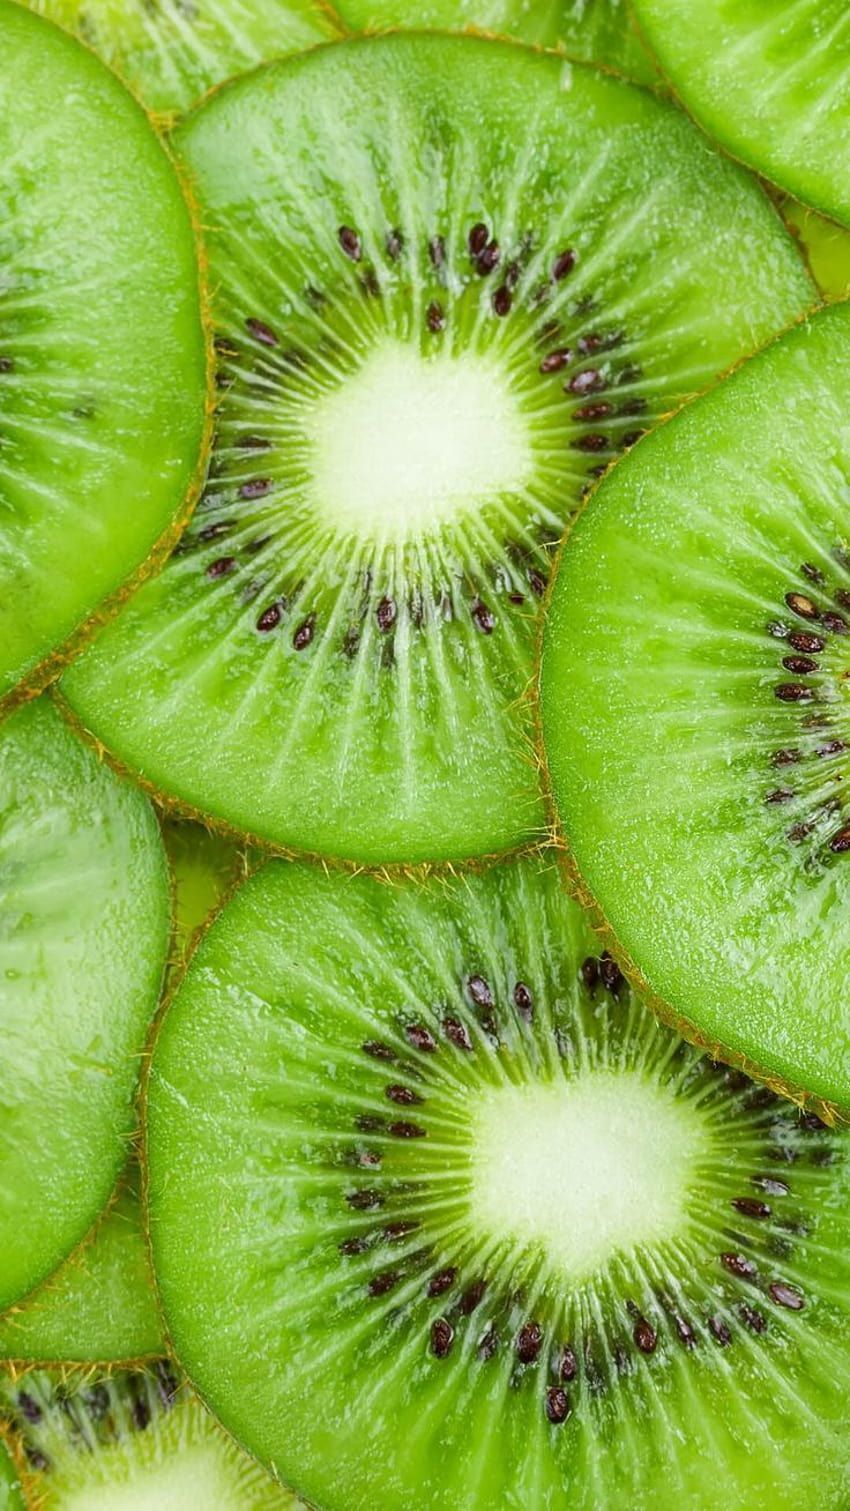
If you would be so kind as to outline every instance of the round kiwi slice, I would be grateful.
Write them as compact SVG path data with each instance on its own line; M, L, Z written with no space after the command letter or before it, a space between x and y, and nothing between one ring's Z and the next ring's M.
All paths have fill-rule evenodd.
M296 1511L293 1497L277 1485L262 1468L242 1453L177 1379L171 1366L164 1359L147 1370L36 1372L0 1384L0 1409L8 1413L19 1435L29 1467L27 1491L38 1511L138 1511L142 1508L170 1511L198 1508L232 1511Z
M405 35L342 43L263 69L217 93L179 129L177 141L204 209L215 298L218 359L217 441L204 500L176 555L65 680L65 694L84 725L157 790L275 845L372 863L452 859L505 850L538 835L546 822L536 780L529 699L538 600L545 588L552 546L589 482L653 420L805 305L813 293L795 248L763 195L733 164L711 154L682 115L644 91L557 58L467 37Z
M624 950L661 1006L696 1038L799 1094L850 1113L850 940L845 921L850 899L850 814L847 807L847 699L850 671L850 422L846 400L850 371L850 306L834 305L768 349L662 429L606 480L574 528L561 560L546 627L541 676L543 728L554 793L574 860Z
M168 115L183 113L209 88L271 57L306 49L340 34L326 0L205 0L202 6L182 0L25 0L29 7L77 33L122 77L149 110Z
M157 546L173 543L194 495L205 422L205 350L193 229L178 177L141 109L97 58L66 33L9 0L0 0L0 534L0 710L22 680L31 691L59 669L63 658L55 649L76 635Z
M850 223L850 13L844 0L795 0L791 5L769 0L700 0L697 18L692 0L632 0L637 19L661 67L694 117L734 154L798 198Z
M139 1200L139 1172L134 1160L118 1194L87 1241L24 1303L0 1317L0 1359L25 1364L29 1362L126 1361L162 1355L164 1348L151 1279Z
M634 80L651 84L658 77L649 53L638 36L628 14L625 0L508 0L342 0L338 10L346 22L359 29L375 31L398 27L468 29L516 38L530 44L563 50L572 57L615 68Z
M69 730L49 701L26 704L0 728L0 1060L4 1068L0 1093L0 1311L8 1307L46 1278L86 1233L107 1202L126 1158L126 1144L135 1124L134 1097L142 1050L157 1001L167 955L170 905L168 875L158 826L150 805L140 793L114 776Z
M196 1386L235 1436L310 1501L327 1508L571 1507L578 1511L843 1505L850 1463L848 1300L850 1293L850 1144L766 1090L700 1055L638 1004L551 867L526 858L449 881L393 883L297 863L271 862L239 891L205 936L161 1026L147 1088L150 1238L170 1338Z

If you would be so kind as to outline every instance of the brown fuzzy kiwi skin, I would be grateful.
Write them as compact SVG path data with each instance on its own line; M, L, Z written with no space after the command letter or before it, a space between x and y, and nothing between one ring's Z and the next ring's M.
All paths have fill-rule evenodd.
M203 491L212 449L216 399L214 385L214 335L208 261L201 233L201 212L188 175L172 150L163 130L163 118L147 111L123 80L119 80L140 110L145 114L176 177L189 214L196 254L200 312L205 352L206 386L203 424L197 462L178 511L153 545L144 561L76 627L66 639L51 651L0 699L0 722L22 704L35 698L62 675L67 666L82 652L101 628L115 616L126 601L163 566L188 525ZM97 53L83 38L77 40L94 57Z
M850 1125L850 1109L818 1096L758 1064L749 1057L704 1034L687 1016L676 1011L653 987L619 941L599 901L587 883L572 852L558 812L543 736L540 690L543 639L558 568L576 522L593 503L599 486L615 467L626 465L630 451L615 459L589 491L566 530L557 549L539 621L534 692L535 747L538 770L549 819L548 845L555 851L566 890L585 908L590 924L643 1003L665 1024L710 1058L727 1064L804 1110L812 1111L829 1127ZM711 392L754 357L768 350L826 305L822 302L784 328L762 346L736 361L702 392ZM667 414L636 443L636 447L703 396L695 393L676 410Z

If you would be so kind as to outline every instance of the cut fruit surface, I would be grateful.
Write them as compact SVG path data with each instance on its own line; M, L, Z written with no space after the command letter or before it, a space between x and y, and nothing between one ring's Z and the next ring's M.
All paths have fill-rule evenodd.
M21 1497L19 1477L10 1452L0 1437L0 1511L24 1511L24 1504Z
M792 194L843 221L850 222L850 13L844 0L795 0L791 4L768 0L701 0L697 9L691 0L632 0L639 23L664 72L693 116L733 153Z
M10 0L0 0L0 616L0 707L21 680L43 682L62 660L48 661L126 581L188 509L199 467L204 424L206 359L192 222L172 165L139 106L100 62L74 39Z
M828 300L846 299L850 293L850 230L815 212L811 208L784 196L781 202L781 212L786 223L801 243L812 273L819 287Z
M650 84L658 78L650 56L629 18L626 0L343 0L337 9L346 22L359 29L376 31L398 27L457 30L467 28L515 38L529 44L563 50L572 57L619 70L631 79Z
M850 308L836 305L777 343L657 433L603 483L568 539L559 568L544 639L541 686L544 737L554 793L574 859L623 948L655 995L701 1041L750 1062L763 1075L850 1113L850 1006L847 999L850 820L845 792L850 734L850 427L846 399L850 374Z
M235 896L204 938L161 1026L146 1093L150 1228L155 1268L172 1340L195 1384L231 1432L309 1501L332 1511L546 1507L553 1511L735 1511L845 1505L850 1456L846 1391L850 1294L850 1144L736 1072L706 1060L639 1006L551 868L525 859L446 882L392 884L295 863L271 862Z
M294 1498L237 1448L184 1386L179 1385L170 1365L162 1360L146 1371L97 1372L91 1368L74 1376L39 1371L0 1385L0 1412L7 1412L21 1437L31 1470L28 1487L33 1505L48 1511L186 1511L190 1508L221 1511L295 1511Z
M219 368L215 455L203 503L177 554L66 679L65 694L84 724L159 791L275 845L375 863L452 859L504 850L538 836L546 822L536 779L528 699L537 615L553 545L592 477L662 413L807 305L812 291L795 249L759 190L733 165L708 153L690 122L646 92L553 57L468 37L398 36L339 44L265 69L220 91L181 128L178 141L209 225Z
M46 1278L84 1236L108 1200L126 1158L126 1142L135 1124L134 1094L147 1031L157 1003L168 947L170 886L157 822L147 799L104 767L93 752L76 740L49 702L27 704L0 728L0 1061L4 1067L0 1095L0 1311L12 1304Z
M207 89L270 58L305 49L338 36L338 28L321 0L206 0L202 7L180 0L40 0L24 0L32 9L76 33L108 63L151 111L168 114L185 112Z
M126 1361L162 1355L164 1346L154 1298L139 1200L138 1171L134 1164L120 1193L100 1220L88 1241L61 1266L27 1301L0 1318L0 1359L17 1362Z

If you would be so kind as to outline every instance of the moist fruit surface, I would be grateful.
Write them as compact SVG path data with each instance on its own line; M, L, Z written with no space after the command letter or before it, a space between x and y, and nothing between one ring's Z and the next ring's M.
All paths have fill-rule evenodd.
M632 0L637 19L661 67L685 105L710 134L746 162L796 196L843 221L850 222L850 12L844 0L701 0L697 8L691 0Z
M107 1201L126 1158L127 1141L135 1127L134 1094L148 1026L155 1010L168 950L169 886L163 849L154 813L143 795L118 779L68 729L48 701L25 705L0 728L0 1060L3 1070L0 1098L0 1311L10 1306L48 1276L84 1236Z
M526 859L446 882L392 884L273 861L239 891L203 939L159 1032L146 1094L151 1244L173 1345L196 1385L230 1430L309 1501L329 1510L532 1506L583 1511L845 1506L848 1469L848 1143L737 1073L703 1058L639 1006L551 867Z
M8 1414L21 1437L30 1470L28 1493L41 1511L206 1511L295 1511L294 1498L274 1483L267 1473L240 1451L178 1380L171 1366L164 1359L146 1370L98 1371L94 1368L66 1375L40 1371L0 1383L0 1411Z
M205 354L195 249L190 216L175 172L143 113L110 72L73 38L9 0L0 0L0 707L22 679L44 681L62 658L48 659L142 563L190 502L204 427Z
M762 1075L850 1113L850 1008L847 1001L850 814L847 804L850 667L850 434L846 398L850 372L850 308L837 304L780 341L643 443L629 464L606 479L571 533L559 567L544 640L541 680L543 729L553 789L572 856L620 943L654 994L699 1040L751 1063Z
M0 1318L0 1359L19 1362L125 1361L163 1354L164 1346L156 1308L139 1203L139 1175L134 1162L117 1197L102 1216L87 1241L26 1301Z
M20 1493L20 1484L16 1468L9 1452L1 1438L0 1441L0 1511L23 1511L23 1503Z
M692 125L651 94L554 57L464 37L400 36L338 44L268 68L218 93L180 128L177 143L203 205L215 298L218 397L215 452L203 501L175 556L64 681L65 694L84 724L159 791L275 845L377 863L459 858L508 849L543 831L528 701L538 606L563 524L597 474L661 414L806 306L812 289L775 211L735 166L708 153Z
M458 30L466 28L514 38L530 44L565 51L569 56L617 69L633 80L651 84L657 77L649 52L642 43L628 17L626 0L342 0L339 10L346 22L360 29L380 30L401 27Z
M25 0L30 8L75 32L113 68L149 110L169 114L185 112L207 89L271 57L305 49L335 36L338 30L329 10L320 0L205 0L199 5L182 0Z

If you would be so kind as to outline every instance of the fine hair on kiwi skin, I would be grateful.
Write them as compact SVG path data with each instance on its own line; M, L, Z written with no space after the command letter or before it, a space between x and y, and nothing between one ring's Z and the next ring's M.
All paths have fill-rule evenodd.
M175 183L176 194L187 223L187 238L192 244L192 266L186 287L188 301L196 300L199 369L197 431L192 437L191 452L180 465L186 477L182 489L175 493L170 519L164 519L157 538L148 539L134 562L128 562L123 579L94 595L94 606L79 612L76 625L67 617L66 627L55 635L55 643L26 664L14 685L0 685L0 718L36 696L56 678L143 583L156 573L168 558L185 529L203 489L212 435L214 405L211 378L213 363L212 330L208 303L204 252L201 244L198 213L185 172L161 135L147 124L146 134ZM137 114L140 120L146 116L121 84L113 84L119 96L125 96L121 110L116 110L115 142L120 142L122 129L131 145L130 123ZM20 383L13 326L4 341L3 375ZM82 394L74 416L97 422L97 387ZM80 70L81 78L87 75L93 56L91 49L76 38L67 42L87 65ZM49 40L63 32L51 22L35 17L31 18ZM31 10L25 5L7 7L12 14ZM36 373L39 393L44 387L44 375ZM174 348L174 332L170 329L165 333ZM188 364L183 388L189 392ZM175 277L178 247L175 232ZM154 456L152 466L161 466L160 459ZM89 84L101 83L93 75ZM15 294L14 282L8 293ZM100 438L107 446L109 438ZM112 80L107 70L101 72Z
M240 416L248 422L241 406L249 401L243 387L253 385L255 402L267 385L284 385L281 414L290 402L297 408L302 387L306 393L312 378L289 372L287 354L297 349L284 344L305 324L304 346L320 345L335 322L349 320L349 293L353 292L358 311L360 300L370 300L364 318L373 324L379 339L365 341L364 358L356 377L364 381L342 386L346 395L359 394L354 405L371 403L371 384L376 383L383 394L388 383L384 324L396 335L409 314L408 303L419 296L422 281L422 299L440 279L433 254L427 249L435 237L419 237L419 220L433 232L436 216L417 209L415 235L409 241L416 244L416 277L396 268L388 249L357 248L357 237L348 222L363 205L341 203L331 218L334 220L332 237L327 207L324 208L322 247L315 252L322 278L335 292L321 318L314 309L299 309L295 326L276 330L271 322L275 318L275 290L268 296L252 289L252 303L222 317L224 332L219 343L221 409L221 471L217 465L198 532L184 537L179 553L159 579L155 592L145 596L151 618L136 614L135 605L121 625L133 642L133 658L140 657L128 679L142 693L133 712L123 707L118 715L115 699L118 697L109 660L120 653L120 640L101 636L94 656L75 668L62 691L87 729L114 751L127 766L145 777L160 793L178 797L185 810L200 809L252 835L260 834L281 852L332 853L336 858L369 865L390 861L394 864L461 860L477 855L509 852L538 838L543 823L538 794L531 779L531 754L527 744L526 708L522 702L531 667L525 652L530 651L532 635L527 623L537 606L530 600L545 581L549 547L541 540L539 551L545 566L538 571L536 554L533 583L515 561L499 565L501 548L481 548L480 577L486 576L492 566L499 613L488 607L481 593L468 583L469 571L458 572L457 604L445 603L447 628L430 628L430 584L426 595L429 621L418 628L418 603L413 595L413 608L407 613L406 592L399 586L396 603L389 586L369 578L368 603L365 589L355 591L355 571L372 546L372 520L363 529L356 560L351 552L345 558L352 582L345 581L337 593L337 533L325 564L313 561L305 533L301 550L308 553L296 572L291 553L284 558L291 566L292 582L280 582L275 542L284 525L276 502L274 443L270 455L266 436L263 455L231 457L238 448L228 445L230 416ZM523 92L526 75L539 68L550 86L562 66L561 60L514 45L511 48L460 37L422 37L414 43L411 36L344 44L317 50L308 57L257 73L244 83L220 92L180 130L182 145L193 142L198 131L202 142L206 140L207 123L226 107L248 113L251 88L262 85L266 105L281 91L276 108L297 114L295 103L309 70L323 73L340 67L362 67L367 75L374 69L394 76L390 62L373 64L370 59L402 55L415 45L417 68L428 72L427 55L445 47L450 59L456 47L479 50L494 78L494 98L497 85L514 86L514 73L518 73ZM467 225L474 209L464 212L462 228L452 229L451 269L442 276L453 279L455 263L462 274L466 309L470 320L474 313L486 335L486 351L465 350L456 354L477 364L480 357L488 365L501 351L500 341L518 342L519 335L501 337L490 326L502 320L499 331L519 331L528 311L520 308L519 294L512 306L516 325L510 325L507 302L510 291L485 278L480 253L474 255L466 242L475 233L476 244L483 220ZM203 773L204 753L189 752L199 722L195 719L195 701L217 680L224 662L232 656L238 660L239 675L226 676L218 691L233 702L233 718L227 720L231 735L241 726L239 741L251 744L250 759L240 763L240 777L227 781L226 790L217 790L226 756L218 763L218 773ZM790 300L794 312L812 298L795 256L792 268L785 260L791 254L783 234L780 242L772 239L780 234L773 212L767 218L758 193L735 176L725 181L726 166L712 160L711 171L718 170L718 194L742 195L741 213L753 217L753 235L770 249L767 261L783 288L788 280L796 284L797 293ZM701 338L700 350L706 359L706 370L696 375L691 370L694 346L688 347L687 361L683 352L679 353L687 369L670 355L664 357L664 402L653 389L659 412L716 370ZM464 668L485 660L489 673L464 682L461 696L435 699L434 677L428 680L426 661L437 658L434 642L444 658L446 680L457 656L461 678ZM724 347L722 362L729 356L728 345L735 350L741 331L736 328L739 306L735 299L725 305L722 321L713 307L708 337L712 354L718 341ZM574 479L576 490L584 486L584 473L604 465L610 446L599 428L574 443L582 476ZM694 234L695 210L683 217L687 221L690 238L677 226L668 251L680 279L691 256L702 257L702 242ZM628 108L654 115L650 123L657 134L668 130L675 136L685 124L648 95L629 90ZM585 312L575 317L579 325L588 318L583 296L591 297L581 280L592 275L558 262L558 271L563 274L562 298ZM182 601L183 610L167 613L170 629L164 629L164 652L149 672L144 665L144 636L150 645L159 641L159 609L174 588ZM626 108L626 88L576 65L572 96L576 102L583 89L617 90L611 108ZM609 416L608 410L619 405L601 396L575 406L585 419L575 421L578 426L592 423L588 411L603 410L624 446L636 433L624 427L631 422L627 415ZM454 334L437 347L438 335L430 326L422 338L429 361L415 364L418 381L433 382L432 355L450 358ZM214 611L206 613L202 626L194 624L189 593L198 591L198 578L211 600L214 596ZM415 791L417 805L430 804L427 827L406 818L408 806L412 813L415 799L408 794L403 812L399 798L399 771L404 778L403 794ZM329 760L324 741L338 699L342 708L344 738L333 741L334 758ZM184 718L169 719L170 728L151 743L151 726L171 700L176 711L184 706ZM446 781L438 795L436 781L443 767L464 769L463 781L471 794L470 802L464 801L461 783ZM182 666L185 633L192 644L187 653L198 670L198 676L182 675L172 684L173 669ZM621 377L628 371L624 342L604 360ZM379 281L377 267L387 280L380 300L363 287L371 272L366 264L374 262L371 276ZM442 723L422 718L415 720L428 701L440 701ZM653 343L658 338L667 354L666 338L658 331L650 338L650 351L644 352L645 365L661 359ZM369 792L368 814L359 775L362 768L375 764ZM548 521L552 543L560 535L564 510L561 494L557 521ZM289 810L277 793L300 792L298 813ZM387 843L382 843L377 818L375 793L381 791L381 822L386 817ZM651 299L651 285L638 296L633 278L628 300L639 298L643 312ZM210 220L226 238L227 216L211 207ZM555 253L556 231L547 226L542 266L547 268L551 240ZM227 516L217 517L232 490L245 488ZM450 740L450 712L458 705L465 718ZM337 823L330 824L328 804L336 804L352 839ZM563 379L547 367L544 375L552 378L553 392L574 379ZM148 714L148 692L158 683L159 693L154 701L159 713ZM435 748L430 780L425 770L424 747ZM236 438L263 439L256 427L234 433ZM318 716L302 688L313 687L319 700ZM768 303L775 313L778 302L764 298L765 309L757 317L769 324ZM265 751L266 723L275 729L275 744ZM678 150L689 164L690 129ZM219 739L204 717L209 750ZM475 168L475 185L490 174L490 167ZM327 403L333 409L339 396L333 379ZM83 690L81 666L88 665L92 683ZM346 798L337 766L341 764L352 797ZM613 169L606 180L606 193L615 198ZM393 206L381 207L381 225L392 217ZM458 794L451 812L447 811L446 790ZM582 334L581 340L606 340L596 331ZM296 528L296 509L291 510L285 528ZM265 583L265 593L258 586L261 576L270 573L276 578ZM501 804L502 779L510 798L519 799ZM673 216L673 182L668 187L669 215ZM701 333L706 313L692 316ZM583 366L576 383L591 383ZM523 599L517 606L507 594L507 586L513 584L513 597ZM282 780L292 760L293 783ZM389 385L394 393L409 391L407 385ZM257 774L264 773L261 790L248 791L248 787L257 788ZM279 481L280 497L291 484L283 478ZM568 445L570 470L579 469ZM656 418L645 410L641 427ZM200 157L209 149L200 145L191 148ZM404 693L407 676L416 695ZM423 776L423 781L408 780L407 772ZM349 252L339 240L340 228L345 234ZM609 310L620 309L612 292ZM753 313L747 295L747 326ZM344 702L344 687L352 689L349 702ZM559 465L563 462L564 444L558 447ZM400 301L397 323L392 301ZM465 316L458 316L458 341ZM381 677L376 681L374 661L377 659ZM333 150L329 142L322 142L322 152ZM476 199L474 215L484 213ZM554 360L554 353L546 353L541 361ZM97 661L97 689L94 690L94 669ZM369 719L361 705L369 701ZM389 353L393 362L400 360L396 351ZM570 404L580 396L571 389ZM292 738L279 738L282 731L289 731ZM304 126L311 142L313 127ZM409 360L407 347L402 351L405 364ZM342 52L353 61L344 66ZM500 315L492 301L508 312ZM247 551L249 545L256 546L258 555ZM459 211L452 209L452 228ZM653 227L660 225L659 215L653 217ZM460 368L452 361L452 377ZM271 406L272 417L279 412L276 404ZM549 391L540 389L540 403ZM632 252L637 232L629 239ZM689 326L684 309L680 320ZM442 388L437 408L444 404ZM567 290L568 272L574 279ZM309 513L309 490L304 494ZM644 387L656 380L646 377ZM464 80L464 105L468 105ZM646 402L643 394L634 403ZM487 94L485 77L481 92ZM245 551L242 550L242 537L245 536ZM279 717L273 711L280 704Z
M845 1305L846 1146L820 1124L722 1064L711 1065L635 1004L618 969L548 869L522 861L423 887L342 877L305 864L268 863L219 915L161 1025L146 1088L148 1208L158 1283L178 1357L224 1424L308 1499L321 1506L450 1507L535 1503L609 1510L807 1505L816 1485L833 1511L843 1450L839 1431L842 1322L823 1308ZM512 1225L517 1197L489 1140L534 1135L563 1171L591 1163L636 1093L617 1161L650 1139L647 1169L657 1181L659 1138L674 1168L705 1115L722 1146L696 1154L700 1239L648 1236L617 1241L650 1246L635 1270L607 1271L607 1237L583 1280L568 1256L593 1212L616 1214L620 1203L595 1200L555 1243L565 1280L526 1270ZM559 1061L580 1105L581 1151L545 1132ZM491 1174L470 1195L464 1126L471 1117ZM793 1458L812 1411L822 1414L823 1456ZM686 1461L666 1449L651 1424L663 1397ZM781 1434L770 1413L792 1411L785 1457L773 1462ZM603 1077L584 1104L581 1067ZM540 1176L542 1205L568 1210ZM584 1454L592 1418L602 1441ZM639 1442L631 1439L630 1412L641 1420ZM626 1079L607 1090L606 1066ZM674 1105L686 1121L667 1126Z
M841 666L850 600L840 498L849 442L842 414L847 307L838 302L777 338L718 385L656 432L657 442L637 451L628 472L615 474L573 528L577 537L561 558L573 613L563 592L548 622L548 771L541 729L539 735L553 819L567 874L622 968L658 1016L698 1045L834 1125L850 1121L841 1010L844 816L832 769L842 761L841 707L831 705L830 680ZM718 873L726 896L738 898L738 922L728 917L729 947L715 948L686 905L677 866L665 864L658 905L665 912L668 942L675 924L678 959L701 959L700 987L689 994L666 973L670 958L648 941L628 862L623 861L624 888L616 885L618 839L629 827L615 798L611 803L605 863L600 868L578 797L595 742L580 711L578 734L557 742L555 708L567 682L578 709L595 718L581 664L609 690L626 751L632 714L651 726L662 691L694 746L695 797L685 846L671 811L669 831L707 918L721 905L697 880ZM611 658L606 613L587 610L597 650L589 653L582 630L583 598L578 582L591 538L602 551L613 505L626 552L643 557L644 573L633 600L633 625L616 631L625 660L645 658L646 678L627 698ZM677 790L655 740L647 753L661 798L632 867L657 889L662 845L648 840L665 832L664 793ZM706 463L705 435L726 450L729 466L747 457L736 521L726 518ZM692 500L687 517L678 503L656 538L679 559L679 578L655 601L658 563L646 540L665 494ZM645 639L649 601L681 625L674 649ZM796 391L806 393L807 435L793 420ZM617 770L628 788L643 781L637 765L628 779L614 756L603 782ZM729 834L729 849L709 860L710 834ZM698 723L701 690L714 688L706 718ZM728 753L728 779L719 785L720 751ZM804 908L818 901L809 929L801 927ZM672 770L683 744L672 726ZM796 976L806 959L807 990L801 993ZM720 564L710 539L728 541ZM554 813L553 762L562 814ZM755 893L761 897L758 926L751 915ZM750 710L745 739L741 737L742 708ZM734 1021L719 1003L738 1002ZM762 953L749 944L756 927ZM703 581L705 604L691 584ZM794 667L805 686L788 681ZM777 392L772 410L762 397ZM606 739L604 712L597 733Z

